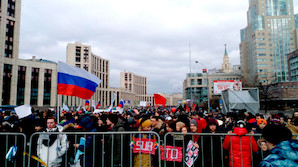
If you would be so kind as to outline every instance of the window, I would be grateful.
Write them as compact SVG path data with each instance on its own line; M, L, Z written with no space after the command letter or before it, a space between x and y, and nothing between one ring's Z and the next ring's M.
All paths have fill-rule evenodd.
M52 70L48 69L45 69L44 72L44 90L43 105L50 105L51 95L51 84Z
M15 0L8 0L7 7L7 16L15 17L13 16L15 16Z
M4 64L3 71L3 80L2 91L3 89L2 96L2 105L10 105L10 97L11 83L12 67L12 65L8 64Z
M18 66L18 73L17 88L17 105L23 105L24 103L24 93L25 87L26 71L26 67L24 66Z
M5 48L4 57L11 58L13 58L13 42L14 30L14 26L15 22L11 20L7 19L6 22L6 29L5 44Z
M37 105L38 93L39 73L39 68L32 68L31 77L31 88L30 103L32 105Z

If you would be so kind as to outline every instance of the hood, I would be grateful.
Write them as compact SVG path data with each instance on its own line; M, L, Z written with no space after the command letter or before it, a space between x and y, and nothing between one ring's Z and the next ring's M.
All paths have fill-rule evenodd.
M239 136L243 136L243 135L247 134L247 132L246 128L235 127L233 132L237 135Z
M290 140L288 141L283 141L277 145L276 146L275 148L271 150L271 152L287 159L289 159L298 163L298 151L297 153L298 147L298 141L296 140Z

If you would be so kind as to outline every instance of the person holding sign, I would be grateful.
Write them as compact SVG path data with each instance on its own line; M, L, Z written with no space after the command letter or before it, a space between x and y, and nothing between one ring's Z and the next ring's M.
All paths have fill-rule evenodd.
M151 167L153 167L153 155L155 154L155 150L157 146L156 141L156 136L149 134L135 134L137 135L133 136L133 140L130 145L133 149L133 153L135 153L134 160L134 166ZM141 127L140 125L139 131L150 131L151 129L152 124L150 119L146 118L142 118L140 122Z

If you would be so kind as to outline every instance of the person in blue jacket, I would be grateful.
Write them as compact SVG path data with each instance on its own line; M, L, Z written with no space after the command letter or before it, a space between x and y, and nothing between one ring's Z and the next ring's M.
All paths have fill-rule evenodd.
M287 128L283 126L279 125L269 125L265 127L263 131L262 136L266 142L267 146L270 151L270 153L259 165L259 167L297 167L298 165L298 141L296 140L292 140L292 135L291 131Z

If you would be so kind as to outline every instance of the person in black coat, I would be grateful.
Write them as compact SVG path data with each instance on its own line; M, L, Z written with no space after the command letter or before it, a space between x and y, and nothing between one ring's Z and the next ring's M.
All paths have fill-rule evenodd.
M203 148L201 146L201 149L203 149L203 154L202 157L204 160L204 166L207 167L213 167L211 166L218 167L223 166L224 162L224 159L222 154L223 152L221 144L222 142L222 136L210 135L208 135L203 137ZM212 118L209 118L207 121L207 127L205 133L210 133L212 134L221 133L217 130L219 129L219 125L216 119Z

